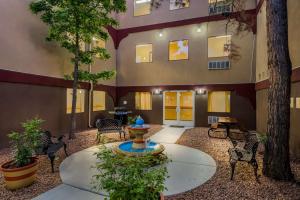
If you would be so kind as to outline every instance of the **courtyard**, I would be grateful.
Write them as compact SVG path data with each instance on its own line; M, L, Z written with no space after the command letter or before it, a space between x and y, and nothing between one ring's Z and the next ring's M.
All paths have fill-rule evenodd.
M0 7L0 200L105 200L148 200L261 199L300 200L300 42L300 11L300 1L290 0L21 0L0 0Z

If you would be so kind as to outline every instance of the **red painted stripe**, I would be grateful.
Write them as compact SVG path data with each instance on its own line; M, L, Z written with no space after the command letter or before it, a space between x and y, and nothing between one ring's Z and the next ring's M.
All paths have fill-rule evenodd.
M27 174L21 175L23 176L11 177L5 177L4 175L4 179L7 181L17 181L25 179L30 177L36 174L37 170L35 170L32 172Z

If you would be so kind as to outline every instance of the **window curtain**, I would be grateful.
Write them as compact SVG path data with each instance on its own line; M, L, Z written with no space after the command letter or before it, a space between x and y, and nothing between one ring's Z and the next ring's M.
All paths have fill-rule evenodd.
M229 91L218 91L216 92L209 92L208 95L208 112L222 112L229 113L231 108L230 107L230 96L231 92Z
M139 110L151 110L152 108L152 96L150 92L136 92L135 95L136 109Z
M230 111L230 91L226 91L225 94L225 112L229 113Z

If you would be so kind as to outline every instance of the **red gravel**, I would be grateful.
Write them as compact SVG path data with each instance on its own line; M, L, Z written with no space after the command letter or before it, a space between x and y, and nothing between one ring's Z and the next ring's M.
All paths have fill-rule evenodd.
M262 156L258 155L260 180L262 184L258 184L255 180L251 166L241 162L237 166L234 181L229 181L230 173L230 167L228 161L228 155L227 151L231 144L226 140L208 138L206 128L195 128L186 131L183 135L177 142L179 144L192 147L208 153L214 158L217 163L217 171L213 178L199 187L187 192L175 196L167 197L166 200L189 200L212 199L296 199L300 199L300 187L295 184L287 182L280 182L269 179L261 175L262 163ZM59 159L55 162L55 173L51 173L51 169L49 161L46 156L41 156L39 160L39 169L37 175L37 179L36 183L28 187L14 191L5 190L2 174L0 172L0 200L24 200L30 199L53 188L61 183L58 170L59 165L65 157L63 151L58 152ZM71 154L95 145L95 137L96 129L78 133L76 139L68 141L68 152ZM11 160L10 149L2 149L0 152L0 163ZM291 165L296 178L300 180L300 163L292 162ZM160 125L152 125L147 137L149 137L161 129ZM107 137L114 141L119 141L119 134L106 134Z
M53 188L62 183L60 178L58 169L60 164L65 158L63 150L62 150L57 154L59 158L55 162L55 173L51 173L51 167L50 162L46 156L39 156L39 169L37 173L37 178L36 183L26 188L21 189L14 191L10 191L6 189L4 183L4 179L1 172L0 175L0 200L28 200L41 194ZM86 131L76 134L76 139L68 141L66 141L68 145L68 149L67 150L70 155L74 153L90 147L96 145L95 138L96 140L96 130L94 129L92 130ZM2 149L0 152L0 164L9 161L12 157L10 149ZM149 132L145 137L149 137L160 130L161 130L161 125L151 125ZM112 141L120 141L119 134L117 133L110 133L104 135ZM128 133L127 136L128 139Z
M214 139L207 137L207 128L196 128L187 130L177 142L179 144L195 148L207 153L213 157L217 164L217 170L215 175L206 183L192 190L178 195L166 198L166 200L180 200L221 199L240 199L284 199L300 200L300 186L293 183L275 181L267 178L262 175L262 156L258 154L257 157L259 165L260 184L256 182L251 165L244 163L238 163L235 172L234 180L230 182L230 172L229 157L227 151L230 146L229 141L222 139ZM296 179L300 180L300 162L290 162Z

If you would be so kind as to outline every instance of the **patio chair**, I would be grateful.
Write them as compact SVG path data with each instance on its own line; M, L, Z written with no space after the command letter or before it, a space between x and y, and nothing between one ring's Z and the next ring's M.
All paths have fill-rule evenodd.
M226 129L221 127L220 126L218 123L212 123L208 131L208 136L212 138L226 139L227 137Z
M63 139L64 136L60 136L57 140L57 142L55 142L51 141L57 138L55 137L53 137L49 131L44 131L42 133L40 141L41 143L40 147L35 151L37 155L48 155L49 160L50 158L52 173L54 173L54 161L56 156L55 154L62 148L64 148L65 155L68 156L67 149L66 151L67 146Z
M98 130L96 140L99 144L101 137L101 135L104 133L111 133L118 132L120 136L120 139L122 139L122 133L125 141L126 132L123 129L122 122L121 120L113 119L98 119L96 122L96 126Z
M233 180L234 173L236 164L239 161L246 162L252 166L254 170L254 174L257 182L259 182L258 177L257 170L258 172L258 166L256 158L256 152L259 144L256 133L251 132L247 132L245 136L246 140L244 141L245 145L240 145L238 144L242 141L237 141L231 138L230 139L234 145L234 147L229 149L228 151L230 158L229 160L231 168L231 180Z

